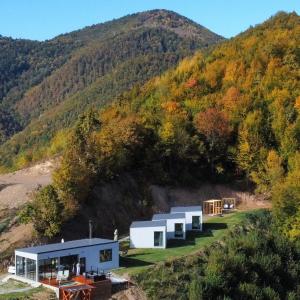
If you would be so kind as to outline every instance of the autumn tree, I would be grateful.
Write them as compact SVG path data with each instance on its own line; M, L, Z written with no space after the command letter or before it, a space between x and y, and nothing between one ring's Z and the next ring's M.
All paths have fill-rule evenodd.
M257 171L259 164L265 161L267 153L266 147L267 139L265 133L266 127L264 123L264 118L262 113L259 109L248 114L244 122L240 125L238 137L238 149L237 153L236 160L238 167L246 173L246 176L249 180L251 172Z
M200 134L204 136L206 141L207 145L208 160L210 165L212 174L214 173L215 161L219 159L220 156L224 155L224 151L226 151L226 143L230 136L231 130L229 122L227 116L222 112L214 108L210 108L205 111L198 113L195 117L194 121L195 127Z
M273 205L273 212L277 219L280 226L285 234L290 238L294 240L300 240L300 153L298 152L289 160L289 171L287 176L285 179L274 186L272 195Z
M258 170L251 173L251 177L253 181L257 184L257 191L262 192L271 192L272 189L274 185L276 185L279 181L283 179L284 173L283 162L281 158L275 150L271 150L268 154L266 162L261 163L258 167Z
M59 168L53 173L53 182L59 196L65 206L65 213L70 216L74 215L79 207L81 202L85 200L91 188L93 180L97 171L95 152L95 144L92 138L92 133L99 128L100 123L95 112L91 110L80 117L71 135Z

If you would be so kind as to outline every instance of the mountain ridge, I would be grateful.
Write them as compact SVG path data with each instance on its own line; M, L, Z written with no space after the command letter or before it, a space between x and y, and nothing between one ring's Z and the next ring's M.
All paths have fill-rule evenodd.
M15 144L14 139L19 140L12 153L19 153L24 145L31 145L31 141L26 142L26 137L22 142L19 138L22 133L21 129L26 130L31 123L41 123L41 127L50 126L47 120L42 125L43 116L52 110L54 113L58 105L68 106L70 113L65 114L66 119L61 123L72 125L80 113L84 111L90 103L86 103L83 97L77 97L77 102L72 106L72 98L97 82L97 86L92 97L94 106L100 107L111 101L120 94L138 84L142 84L151 78L176 65L179 60L194 53L196 50L219 42L222 38L192 21L175 13L161 10L155 10L131 15L105 23L92 26L66 34L61 35L45 42L18 40L3 37L2 54L2 61L0 56L0 70L4 69L0 83L0 105L1 109L11 115L13 119L5 119L0 125L0 141L9 140L11 135L21 132L12 138L11 143ZM49 133L45 132L41 140L48 140L53 138L51 127ZM30 135L40 131L39 127L27 130ZM53 120L53 128L58 128L59 116ZM14 43L17 45L19 55L14 47ZM9 130L1 130L3 127L13 129ZM9 121L16 124L7 125ZM10 68L6 67L9 60Z

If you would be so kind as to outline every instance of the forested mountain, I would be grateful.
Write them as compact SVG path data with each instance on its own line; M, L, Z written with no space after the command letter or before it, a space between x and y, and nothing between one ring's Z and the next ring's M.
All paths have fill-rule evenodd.
M25 128L33 120L38 120L40 127L34 126L35 130L41 130L48 126L43 113L51 114L51 126L42 132L39 141L49 140L56 129L71 125L79 114L85 110L88 105L100 106L110 101L116 96L138 83L142 84L147 80L173 66L182 58L191 54L197 49L217 43L222 38L203 27L175 13L163 10L156 10L127 16L119 19L85 28L81 30L62 35L50 40L43 42L15 39L0 37L0 107L12 116L11 124L7 125L7 117L5 123L0 119L1 141L21 128ZM28 145L32 142L21 139L31 135L32 128L25 132L16 143L21 147ZM56 111L51 111L54 106ZM62 104L60 108L55 106ZM1 128L7 128L3 132ZM68 101L67 105L62 103Z
M117 102L98 112L92 110L81 116L67 141L63 133L55 139L49 149L56 149L57 145L66 145L61 165L54 175L54 193L65 208L65 216L76 216L79 207L88 200L96 184L113 180L125 173L143 174L143 178L151 178L151 182L163 184L170 183L191 183L195 180L230 181L243 178L256 184L257 190L273 197L274 209L282 223L285 233L292 238L300 237L299 219L300 213L299 199L300 147L299 126L300 122L299 107L300 98L299 73L300 56L299 43L300 17L296 14L279 13L261 25L250 29L238 36L217 46L214 50L206 54L198 53L182 61L177 68L151 80L143 86L123 94Z
M84 213L90 208L88 215L102 221L97 212L92 212L91 207L107 207L104 197L99 196L104 185L120 186L123 178L133 178L140 197L132 197L130 183L118 200L118 207L125 211L129 220L137 211L141 214L151 210L153 204L147 195L149 185L192 184L196 182L240 182L245 189L255 188L257 193L262 193L272 201L272 211L258 211L232 230L227 237L201 252L160 264L136 276L137 281L151 299L171 298L200 299L299 299L300 185L300 18L297 14L281 12L264 22L227 41L222 42L208 51L201 51L181 61L178 66L116 97L116 101L100 110L90 109L79 117L74 127L67 132L59 130L48 148L29 148L18 159L11 161L12 165L26 163L35 156L44 157L50 151L62 153L61 163L53 174L53 183L37 192L32 202L26 206L20 215L21 222L32 222L38 236L54 238L72 222L79 224L84 218ZM79 106L83 99L96 103L98 86L93 84L65 102L67 109L75 103ZM124 221L118 210L107 222L117 227ZM17 149L17 142L3 147L1 157L9 157L9 149ZM63 111L58 104L58 113Z

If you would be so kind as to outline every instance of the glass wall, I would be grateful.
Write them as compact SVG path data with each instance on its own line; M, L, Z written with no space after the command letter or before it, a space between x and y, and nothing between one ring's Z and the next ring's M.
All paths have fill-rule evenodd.
M57 277L58 263L58 258L52 258L48 259L45 259L39 260L39 277L40 281L42 279L56 278Z
M76 274L76 265L78 262L78 255L68 255L70 256L66 256L60 257L60 265L63 270L69 270L69 273Z
M16 275L18 276L25 277L25 259L24 257L16 256Z
M35 281L36 279L36 261L28 258L26 258L27 266L27 278Z

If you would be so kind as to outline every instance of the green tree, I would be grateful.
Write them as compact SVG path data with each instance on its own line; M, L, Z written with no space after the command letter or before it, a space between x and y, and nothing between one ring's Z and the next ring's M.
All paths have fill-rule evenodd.
M26 223L32 222L35 230L40 237L45 237L51 238L58 234L60 231L61 226L64 219L63 206L61 202L59 201L57 193L55 189L52 185L48 185L37 192L34 196L33 201L29 204L22 210L20 214L20 218L21 222Z

